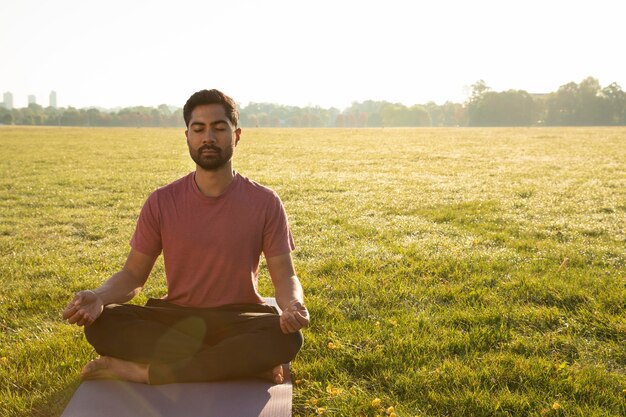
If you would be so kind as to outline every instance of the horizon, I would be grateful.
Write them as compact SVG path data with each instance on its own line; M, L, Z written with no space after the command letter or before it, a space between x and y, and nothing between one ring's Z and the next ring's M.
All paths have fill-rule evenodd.
M359 101L352 100L349 105L342 107L333 106L305 105L301 106L275 102L266 102L250 101L246 103L237 102L238 108L243 109L252 104L266 104L286 107L315 108L317 107L325 109L335 108L341 111L345 110L354 104L362 103L370 101L379 102L385 102L393 104L401 104L409 107L415 105L419 105L423 106L432 102L439 106L447 103L466 104L469 98L469 94L461 101L457 101L447 100L440 102L432 101L417 103L403 103L382 99L380 100L366 99ZM92 106L81 107L56 105L55 108L64 109L71 107L78 109L96 109L107 112L112 112L127 108L143 107L152 108L156 108L165 105L171 110L183 108L184 103L180 106L169 103L161 102L162 103L151 105L139 104L126 106L116 105L112 107ZM558 90L546 92L535 92L525 91L532 96L542 96L550 94ZM36 99L34 103L44 108L50 107L50 103L47 105L38 101L37 96L33 95ZM28 107L30 103L25 103L25 105L20 107L13 105L13 109L22 109ZM10 91L0 92L3 95L7 93L11 94L13 98L13 103L15 103L15 95ZM572 82L578 83L583 80L576 81L573 80L562 83L559 87ZM48 95L54 92L58 101L58 91L51 90ZM612 83L600 83L603 88ZM499 92L492 88L486 83L489 87L489 91ZM505 89L501 91L515 90L513 89ZM27 95L27 101L31 95ZM0 106L4 103L0 100ZM590 75L589 77L598 79ZM468 91L472 87L468 86Z
M615 82L626 88L626 59L621 55L622 19L626 6L615 0L599 0L595 2L556 0L548 3L532 0L524 3L506 4L492 0L480 0L469 4L458 0L444 0L433 5L394 0L385 3L346 1L337 4L324 0L311 4L274 0L262 3L246 0L225 4L209 1L189 0L178 3L138 1L130 3L113 0L103 5L70 0L41 4L34 0L0 3L0 54L6 64L0 67L0 94L10 90L16 108L27 107L27 96L33 94L44 108L51 90L58 92L58 107L91 108L156 107L161 104L180 107L192 93L204 88L219 88L241 104L268 103L299 107L348 108L352 103L373 100L410 105L466 101L471 84L483 79L494 91L523 90L533 94L550 93L569 82L579 82L591 75L603 86Z

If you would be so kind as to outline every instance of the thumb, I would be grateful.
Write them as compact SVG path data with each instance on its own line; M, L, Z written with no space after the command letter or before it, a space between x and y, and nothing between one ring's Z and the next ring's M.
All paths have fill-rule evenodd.
M75 304L77 304L83 301L84 297L83 291L80 291L76 293L74 299Z
M87 291L83 290L76 293L74 300L74 305L76 306L81 304L87 301L88 295L89 295L89 291Z

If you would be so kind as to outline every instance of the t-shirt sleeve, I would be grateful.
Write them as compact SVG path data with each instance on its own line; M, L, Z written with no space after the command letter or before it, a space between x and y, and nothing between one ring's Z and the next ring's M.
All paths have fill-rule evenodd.
M160 228L160 213L158 205L158 197L157 192L153 192L146 201L140 213L134 233L130 242L132 248L144 254L156 256L160 254L162 249L162 244Z
M265 221L265 226L263 234L263 255L268 258L288 253L295 249L295 245L292 234L290 230L285 209L279 197L274 193L271 201L268 206Z

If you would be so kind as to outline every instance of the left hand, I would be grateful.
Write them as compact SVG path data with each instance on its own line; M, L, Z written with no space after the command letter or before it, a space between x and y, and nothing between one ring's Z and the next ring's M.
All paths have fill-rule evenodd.
M305 306L297 300L287 309L282 311L280 318L280 326L283 333L287 334L296 332L303 328L308 326L310 318L309 313Z

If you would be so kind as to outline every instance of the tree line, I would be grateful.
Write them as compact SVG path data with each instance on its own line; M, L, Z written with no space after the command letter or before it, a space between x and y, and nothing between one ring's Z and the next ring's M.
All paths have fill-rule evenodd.
M371 100L354 103L343 111L336 108L306 107L288 106L269 103L251 103L240 108L240 119L242 127L411 127L434 126L531 126L535 125L572 126L626 125L626 94L616 82L603 88L597 79L589 77L579 83L571 82L548 94L531 94L523 90L493 91L482 79L472 85L470 96L465 103L446 102L442 106L432 102L421 105L407 106L403 104ZM184 127L182 109L163 105L156 107L132 107L111 111L94 108L83 109L43 107L35 103L25 108L8 110L0 107L0 124L78 126L175 127Z

